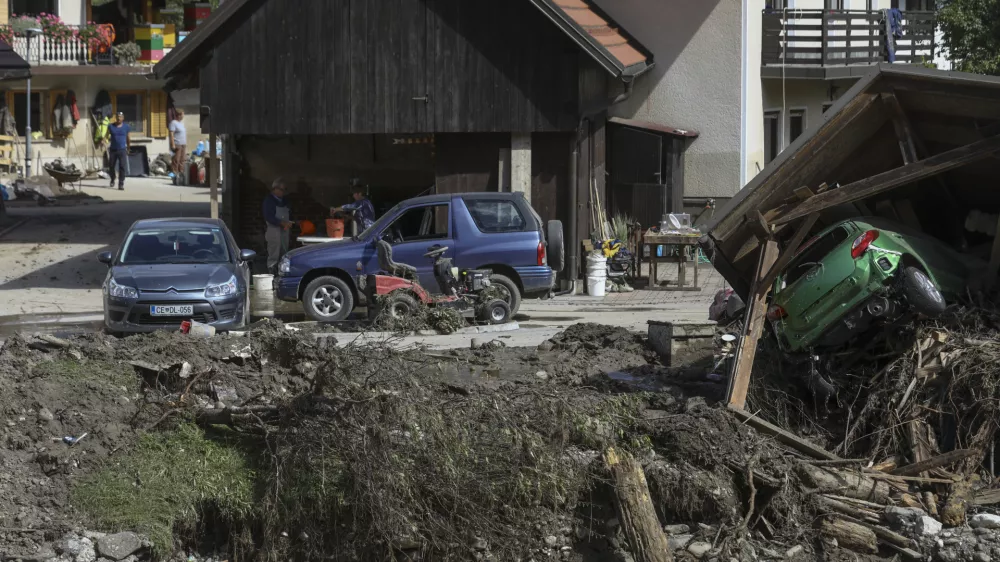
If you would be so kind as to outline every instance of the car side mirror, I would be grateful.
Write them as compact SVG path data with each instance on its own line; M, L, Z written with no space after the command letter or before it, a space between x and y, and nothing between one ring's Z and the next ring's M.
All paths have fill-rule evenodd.
M99 262L109 265L111 265L113 258L112 252L103 252L98 254L97 258Z
M257 255L255 251L250 249L241 249L239 255L241 262L247 262L251 261L255 259Z

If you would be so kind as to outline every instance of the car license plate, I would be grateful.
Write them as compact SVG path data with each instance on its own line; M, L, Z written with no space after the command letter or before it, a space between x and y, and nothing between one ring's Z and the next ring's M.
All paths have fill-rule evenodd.
M152 305L149 313L153 316L190 316L194 314L194 305Z

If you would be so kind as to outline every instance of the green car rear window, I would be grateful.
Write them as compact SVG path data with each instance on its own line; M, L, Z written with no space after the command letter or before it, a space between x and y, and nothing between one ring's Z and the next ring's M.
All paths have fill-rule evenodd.
M804 251L794 258L786 270L784 281L789 286L793 284L807 272L812 269L807 264L820 262L835 248L847 239L848 235L847 229L843 227L838 227L817 240Z

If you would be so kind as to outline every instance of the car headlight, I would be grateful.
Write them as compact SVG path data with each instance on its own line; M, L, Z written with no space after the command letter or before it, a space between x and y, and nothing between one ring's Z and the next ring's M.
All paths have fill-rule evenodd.
M225 283L217 285L211 285L206 288L205 295L207 298L222 297L236 295L238 291L238 289L235 276Z
M286 256L281 258L279 262L278 269L279 274L288 274L290 271L290 259Z
M111 297L126 299L138 299L138 292L135 288L123 285L119 285L113 278L108 281L106 290L108 295Z

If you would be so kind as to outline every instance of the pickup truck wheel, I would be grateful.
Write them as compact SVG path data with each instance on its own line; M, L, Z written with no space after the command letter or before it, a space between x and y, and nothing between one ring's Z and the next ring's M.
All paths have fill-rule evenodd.
M522 298L517 284L507 277L500 274L493 274L490 278L491 283L504 288L506 293L503 298L509 306L511 315L516 314L520 306Z
M303 296L303 302L305 311L313 320L321 322L346 320L353 310L353 294L350 288L342 279L334 276L323 276L314 280L307 286Z
M941 314L947 307L943 296L926 274L918 268L910 266L905 268L903 272L903 285L905 297L914 311L929 317L935 317Z
M548 263L552 270L556 272L562 272L565 266L564 236L563 225L561 221L557 220L550 220L547 224L547 255Z

